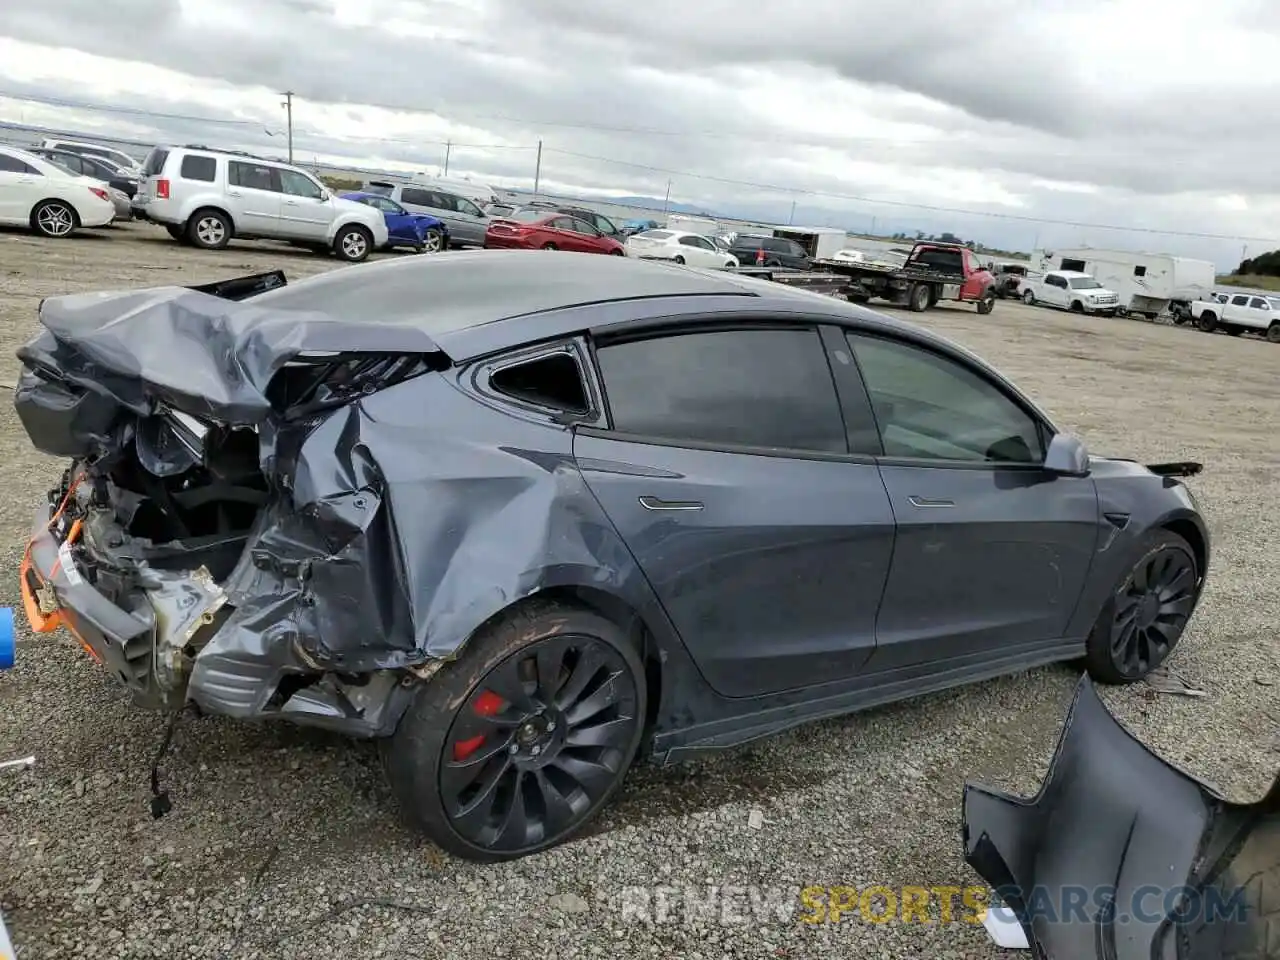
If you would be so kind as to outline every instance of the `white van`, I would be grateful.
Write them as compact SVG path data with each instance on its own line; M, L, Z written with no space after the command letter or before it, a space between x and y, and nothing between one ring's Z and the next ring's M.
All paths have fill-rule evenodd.
M140 164L135 158L120 150L93 143L55 138L45 138L40 145L44 148L62 150L73 153L106 159L122 169L132 173L136 176L141 172Z

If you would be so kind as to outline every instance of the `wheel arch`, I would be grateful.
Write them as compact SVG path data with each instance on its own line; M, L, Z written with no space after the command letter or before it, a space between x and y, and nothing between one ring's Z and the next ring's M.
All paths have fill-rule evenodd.
M1159 528L1167 530L1181 537L1191 546L1196 561L1197 569L1202 580L1206 577L1209 558L1209 549L1207 536L1201 526L1189 517L1183 516L1176 516L1159 524Z
M451 659L460 656L467 648L473 638L496 623L534 607L551 603L579 608L600 615L622 630L639 655L645 671L646 691L644 745L650 743L660 715L665 668L671 659L651 623L657 618L651 611L647 616L633 600L597 585L570 580L550 582L510 603L495 610L469 630L450 654Z
M81 224L81 219L79 211L75 204L71 201L59 196L46 196L34 203L31 208L28 219L29 224L34 225L36 212L44 205L52 202L62 204L71 210L73 218L73 225L78 228Z

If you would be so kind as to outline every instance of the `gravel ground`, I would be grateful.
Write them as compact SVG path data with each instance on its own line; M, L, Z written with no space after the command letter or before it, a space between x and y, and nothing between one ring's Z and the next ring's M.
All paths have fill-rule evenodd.
M737 891L737 910L698 920L677 903L667 922L644 922L628 911L636 885L800 886L963 885L977 881L960 858L959 800L966 776L1029 793L1044 773L1077 675L1067 667L1048 668L795 731L729 755L666 770L639 768L591 837L515 864L483 868L447 859L400 826L370 746L296 729L205 719L180 726L165 768L175 809L158 822L148 816L147 768L162 733L161 717L136 712L67 637L33 637L20 625L18 667L0 677L0 759L36 755L34 768L0 772L0 905L23 960L48 957L483 957L997 957L980 928L957 924L800 923L801 910L751 913L748 891ZM1150 746L1241 800L1259 796L1277 768L1275 696L1280 534L1273 505L1280 499L1280 348L1253 338L1234 338L1139 321L1082 318L1002 302L989 318L957 307L917 317L994 361L1099 453L1205 462L1207 471L1192 483L1211 520L1215 553L1208 591L1172 666L1208 696L1198 699L1160 695L1141 687L1105 692L1109 704ZM12 384L18 367L12 351L34 332L37 303L43 296L120 286L203 281L278 266L293 277L335 267L337 262L270 244L237 244L217 255L180 247L154 227L127 225L65 241L48 243L21 233L0 233L0 383ZM9 403L0 405L0 481L11 493L0 510L0 604L20 604L16 575L31 516L62 465L31 451Z

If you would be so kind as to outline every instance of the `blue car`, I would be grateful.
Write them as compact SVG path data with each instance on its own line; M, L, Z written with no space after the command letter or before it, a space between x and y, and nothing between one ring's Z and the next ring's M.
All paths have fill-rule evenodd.
M449 235L447 227L443 221L433 216L411 212L392 199L377 194L364 192L343 193L342 198L374 207L383 213L388 232L387 249L398 247L412 247L417 253L438 252L448 248Z

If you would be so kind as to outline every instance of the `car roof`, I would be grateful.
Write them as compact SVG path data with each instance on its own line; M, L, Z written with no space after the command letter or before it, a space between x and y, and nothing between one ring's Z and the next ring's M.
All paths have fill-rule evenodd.
M473 250L442 253L426 257L389 259L325 272L251 298L255 307L322 314L342 324L376 319L381 326L403 324L423 331L456 362L588 329L696 313L762 312L801 313L828 317L833 323L862 323L901 332L954 349L953 344L922 329L835 298L762 279L721 271L681 267L629 257L519 250Z
M1092 275L1081 271L1061 270L1050 270L1048 273L1064 277L1069 279L1074 278L1092 278Z

